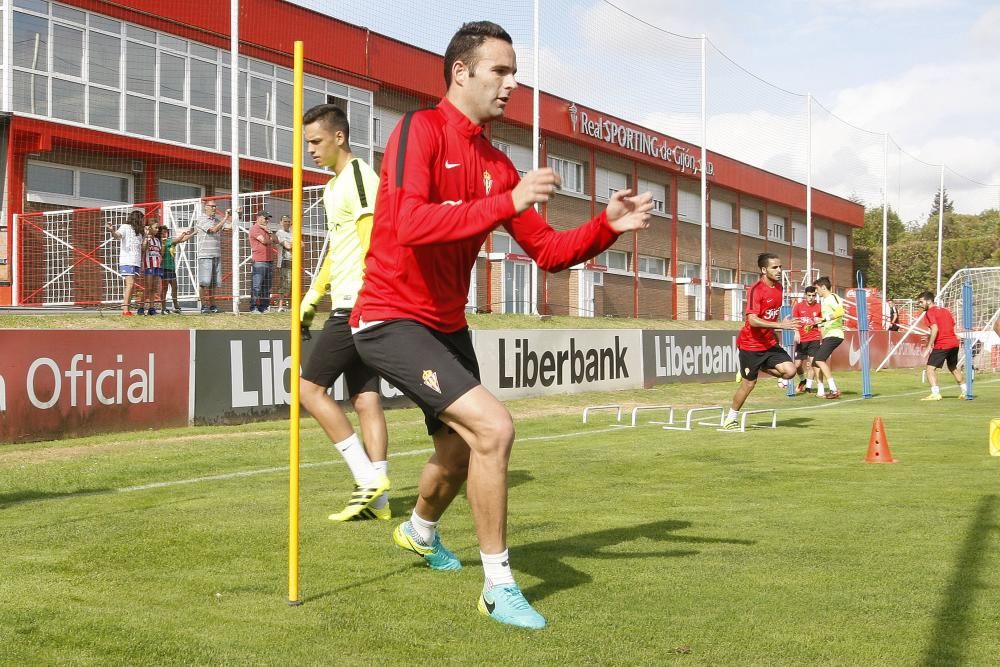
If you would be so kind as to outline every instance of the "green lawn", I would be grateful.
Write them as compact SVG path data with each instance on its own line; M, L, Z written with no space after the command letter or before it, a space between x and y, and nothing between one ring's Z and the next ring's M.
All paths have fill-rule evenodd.
M539 633L506 628L479 615L474 607L483 577L466 502L460 497L442 524L443 538L467 565L461 572L435 573L391 544L392 523L331 524L325 517L345 502L352 483L338 455L311 420L302 421L301 607L287 607L287 422L108 435L68 441L0 446L0 665L182 665L570 664L589 665L989 665L1000 655L1000 483L1000 459L988 456L988 419L1000 416L1000 377L980 376L975 402L959 402L950 386L946 402L920 403L926 391L915 371L891 371L874 377L875 399L859 400L859 375L842 374L842 401L784 397L771 381L763 382L746 407L778 407L779 429L737 433L665 431L653 425L617 429L606 412L581 425L581 406L596 403L702 405L726 404L736 384L668 385L652 390L579 395L511 402L519 430L510 468L510 547L515 577L550 625ZM389 412L394 516L408 515L415 499L415 484L429 445L416 410ZM896 465L864 464L872 417L883 416Z

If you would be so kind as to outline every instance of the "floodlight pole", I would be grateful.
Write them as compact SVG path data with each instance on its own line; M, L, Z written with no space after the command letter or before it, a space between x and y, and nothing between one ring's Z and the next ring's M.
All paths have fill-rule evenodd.
M536 170L540 168L540 59L539 55L540 5L540 0L533 0L533 58L534 82L532 96L532 168ZM531 292L530 305L532 314L538 315L539 273L537 262L532 258L531 265ZM491 269L487 259L488 271ZM535 207L537 211L539 207L536 203Z
M239 92L238 88L239 74L239 0L230 0L230 115L230 148L231 158L230 162L231 176L230 180L231 198L230 208L232 212L231 222L232 312L237 315L239 311L239 222L241 215L239 208L240 181L239 172Z
M887 256L888 234L888 178L887 174L888 166L888 133L885 133L883 144L883 177L882 200L882 274L881 278L882 296L882 314L884 317L887 313L886 306L888 297L887 288Z
M706 34L701 34L701 126L702 130L700 176L701 189L700 204L701 228L700 240L701 244L701 284L700 288L701 300L701 308L696 313L696 320L707 320L708 283L707 220L707 110L706 49Z
M936 280L936 295L940 295L941 288L942 268L943 236L943 222L945 201L944 182L944 172L945 166L941 164L940 171L939 206L938 219L937 269Z

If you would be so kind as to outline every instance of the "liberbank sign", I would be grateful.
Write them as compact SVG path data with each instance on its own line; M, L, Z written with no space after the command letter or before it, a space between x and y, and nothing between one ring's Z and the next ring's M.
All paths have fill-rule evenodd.
M701 161L689 147L679 144L671 144L654 134L627 126L619 122L579 108L572 102L568 109L573 133L587 136L610 145L616 145L624 149L643 154L676 166L682 173L690 172L695 175L701 174ZM714 164L708 160L706 174L710 176L714 175Z

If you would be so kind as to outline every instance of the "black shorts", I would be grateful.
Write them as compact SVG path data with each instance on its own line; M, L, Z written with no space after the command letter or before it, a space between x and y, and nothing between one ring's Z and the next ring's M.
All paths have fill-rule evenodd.
M792 361L787 352L781 347L777 345L765 351L751 351L739 349L740 371L742 378L751 381L756 381L760 370L775 368L782 363Z
M479 366L468 327L453 333L441 333L412 320L392 320L385 323L358 331L354 336L356 346L365 362L417 404L424 412L428 435L437 432L444 424L438 417L452 403L473 388L481 384Z
M348 315L339 315L331 314L312 346L311 352L302 374L303 379L329 389L343 373L345 377L348 395L352 397L360 393L379 390L379 378L376 372L364 364L355 346L348 320Z
M958 366L959 347L945 349L933 349L930 354L927 361L927 366L932 366L936 368L941 368L947 362L949 371L953 371Z
M803 360L811 357L815 357L816 353L820 346L821 341L813 340L812 341L800 342L795 346L796 359Z
M814 356L814 361L820 361L824 362L828 361L835 349L843 343L844 339L842 338L832 336L823 338L821 343Z

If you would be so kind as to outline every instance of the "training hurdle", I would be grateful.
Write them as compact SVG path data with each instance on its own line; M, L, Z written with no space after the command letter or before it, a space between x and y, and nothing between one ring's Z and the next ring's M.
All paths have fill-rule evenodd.
M653 421L649 421L648 425L655 425L674 424L674 408L670 405L650 405L648 406L636 406L631 413L631 424L627 427L636 427L638 422L638 414L640 411L657 410L667 410L667 422Z
M597 410L606 410L613 409L617 411L616 418L616 422L621 422L622 416L622 409L621 405L597 405L593 406L588 406L583 409L582 420L584 424L588 423L588 416L590 412Z
M706 407L692 408L687 411L684 426L676 426L671 423L662 427L665 430L677 430L690 431L693 423L705 426L717 426L721 427L724 417L724 409L720 406L708 406ZM718 423L714 423L715 416L705 417L701 417L697 420L693 420L693 416L698 413L717 412Z
M747 411L742 413L740 423L741 427L740 431L745 431L747 427L747 419L751 415L771 414L771 423L769 427L763 424L752 424L749 428L776 428L777 424L776 410L772 409L762 409Z

